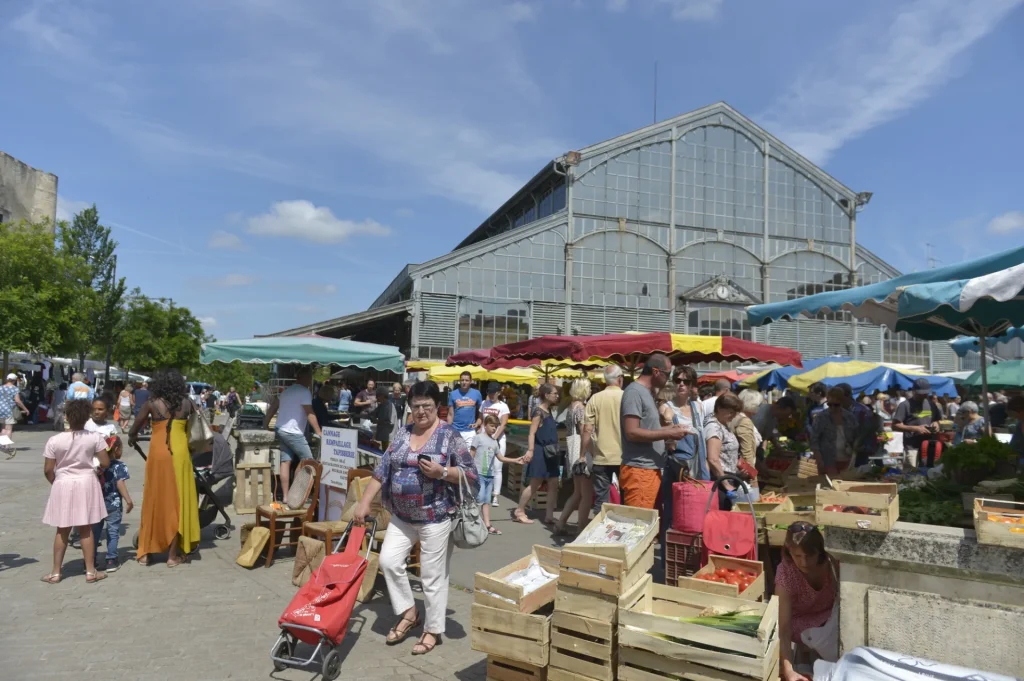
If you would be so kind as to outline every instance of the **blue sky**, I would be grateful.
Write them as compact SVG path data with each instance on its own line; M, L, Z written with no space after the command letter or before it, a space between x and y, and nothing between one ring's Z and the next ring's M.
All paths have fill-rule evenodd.
M1024 101L1024 0L772 0L175 0L22 0L0 4L4 105L0 110L0 149L59 176L61 216L94 201L120 242L120 272L150 296L169 296L190 308L219 339L265 333L364 309L407 262L421 262L447 252L548 160L566 152L651 123L653 63L659 63L658 118L665 118L724 99L854 189L875 192L858 222L859 241L905 271L926 267L925 243L943 265L1020 244L1024 236L1024 137L1019 130Z

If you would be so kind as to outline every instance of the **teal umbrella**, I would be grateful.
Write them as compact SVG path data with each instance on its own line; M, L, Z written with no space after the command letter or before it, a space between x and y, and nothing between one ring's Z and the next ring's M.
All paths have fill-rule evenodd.
M988 385L983 387L983 377L979 369L962 381L962 385L971 387L984 388L987 393L987 388L1004 389L1017 389L1024 388L1024 360L1011 360L997 363L987 367L987 374L984 381Z
M201 365L216 362L236 362L259 364L329 364L382 371L391 371L398 374L404 373L405 357L396 347L330 338L314 335L306 336L271 337L211 342L202 344L200 359Z

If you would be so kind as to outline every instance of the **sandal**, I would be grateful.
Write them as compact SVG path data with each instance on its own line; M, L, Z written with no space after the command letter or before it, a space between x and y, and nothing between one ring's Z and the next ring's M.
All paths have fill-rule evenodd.
M412 650L412 655L424 655L432 651L436 647L443 643L442 637L436 634L432 634L428 632L424 632L417 643ZM429 635L434 637L434 643L428 646L424 641L425 637Z
M186 562L186 558L182 558L175 561L169 559L166 563L168 568L173 568L178 566Z
M144 566L144 567L150 565L148 556L141 556L143 557L138 557L137 556L136 561L139 565Z
M106 573L94 572L86 572L86 582L92 584L107 578Z
M534 524L535 521L525 516L526 515L520 516L513 510L511 514L512 521L517 523L524 524Z
M502 533L501 531L497 529L492 526L488 526L487 529L489 534L494 535L501 535Z
M391 629L387 635L386 640L386 645L396 645L404 641L408 636L412 630L422 625L422 621L417 611L417 616L413 621L403 617L397 625ZM408 623L408 626L399 632L398 626L403 623Z
M41 581L50 584L58 584L61 580L61 573L51 573L41 577Z

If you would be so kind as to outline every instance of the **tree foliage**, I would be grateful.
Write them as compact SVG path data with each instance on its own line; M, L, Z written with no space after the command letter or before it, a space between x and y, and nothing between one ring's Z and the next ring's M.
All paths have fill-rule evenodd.
M144 296L137 287L128 297L123 311L122 322L114 338L112 357L114 362L124 368L144 373L167 367L175 368L187 374L197 367L201 345L207 339L200 323L187 308L178 306L170 299L152 299Z
M248 365L240 362L225 363L221 362L215 362L210 364L197 366L189 375L189 379L208 383L216 387L222 392L227 392L233 385L239 394L245 395L249 393L257 380L261 382L265 381L269 371L269 367Z
M88 267L80 258L57 249L47 224L0 224L0 350L61 354L81 341L88 319L88 311L92 308L93 292L81 283Z
M92 290L95 294L88 299L90 323L84 327L80 338L73 339L77 345L75 354L81 356L93 351L105 350L112 337L116 333L123 314L123 301L126 290L125 279L116 277L116 249L118 244L111 236L111 229L100 224L98 212L95 204L76 214L70 223L63 221L58 224L57 235L58 250L67 256L84 262L85 266L78 274L81 285Z

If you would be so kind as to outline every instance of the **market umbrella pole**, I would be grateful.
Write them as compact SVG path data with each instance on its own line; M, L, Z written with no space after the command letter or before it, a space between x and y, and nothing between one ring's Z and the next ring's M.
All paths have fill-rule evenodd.
M987 435L992 436L992 427L990 417L990 403L988 397L987 368L986 349L986 338L984 333L979 334L980 348L981 369L982 385L982 397L984 405L984 413Z

